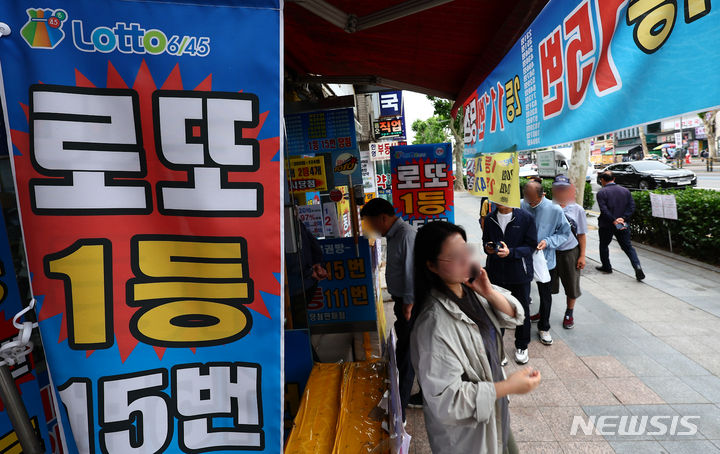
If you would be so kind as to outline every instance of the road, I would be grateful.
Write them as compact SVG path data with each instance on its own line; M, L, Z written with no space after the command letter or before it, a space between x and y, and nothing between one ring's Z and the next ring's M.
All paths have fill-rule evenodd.
M707 172L703 166L703 168L687 167L696 173L698 177L698 183L697 188L707 189L720 190L720 167L716 167L714 172Z

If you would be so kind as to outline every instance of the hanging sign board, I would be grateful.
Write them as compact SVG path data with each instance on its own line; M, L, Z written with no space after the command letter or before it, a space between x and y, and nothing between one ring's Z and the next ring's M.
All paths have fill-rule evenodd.
M464 103L464 152L467 157L499 152L515 145L518 150L537 149L582 139L694 111L706 110L720 105L720 72L716 70L719 56L720 10L711 7L711 1L551 0L498 65Z
M442 144L431 144L400 146L392 147L391 152L392 198L396 213L414 226L418 226L432 220L446 220L454 223L454 203L452 157L452 146L448 143Z
M324 159L321 157L305 158L301 157L289 157L288 163L291 188L293 192L323 192L327 191L327 183Z
M0 17L14 32L0 39L4 110L33 293L37 299L40 328L64 430L64 453L282 451L282 387L281 220L281 16L278 2L258 0L249 8L212 0L197 5L191 2L63 1L16 1L0 3ZM238 44L252 45L252 52L238 52Z
M519 167L516 153L497 153L497 154L467 159L466 171L468 190L471 194L481 197L487 197L493 202L511 207L519 208L521 199L519 179Z

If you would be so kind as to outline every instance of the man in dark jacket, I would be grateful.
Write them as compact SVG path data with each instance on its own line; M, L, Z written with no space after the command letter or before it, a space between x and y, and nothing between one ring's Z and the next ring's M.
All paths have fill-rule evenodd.
M521 209L515 209L501 205L497 206L485 219L483 233L483 243L487 255L486 270L491 283L509 290L512 294L522 305L525 311L524 323L515 329L515 361L519 364L524 364L528 362L528 345L530 341L531 322L529 317L530 287L534 276L532 255L537 247L537 232L534 220L529 213Z
M614 235L621 248L629 258L634 269L637 281L642 281L645 276L636 252L631 243L629 220L635 210L634 200L629 190L616 184L611 171L606 171L600 174L599 178L603 188L598 192L596 197L601 213L598 220L599 233L601 266L595 268L600 271L611 274L612 270L609 258L609 246Z

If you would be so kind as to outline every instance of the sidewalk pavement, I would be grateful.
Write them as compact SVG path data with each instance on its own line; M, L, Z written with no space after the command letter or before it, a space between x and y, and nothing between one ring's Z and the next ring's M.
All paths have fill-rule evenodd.
M551 319L554 344L546 347L537 341L536 326L532 328L533 340L529 347L530 365L540 370L543 377L541 385L531 394L510 397L512 431L522 453L720 453L720 329L720 274L701 266L644 248L637 251L648 279L638 283L627 258L615 243L611 247L611 260L616 271L608 275L596 271L598 256L597 230L592 229L588 235L587 266L581 279L583 294L578 300L574 313L575 329L565 330L561 325L565 307L563 295L555 295ZM622 418L663 416L658 421L668 425L682 417L698 417L689 420L698 427L694 435L656 435L657 429L650 425L638 435L603 435L596 432L571 434L573 417L581 416L586 424L589 416L603 416L616 417L605 420L612 424L627 420ZM477 220L478 200L465 193L456 193L456 223L466 226L470 243L479 243L481 236ZM430 453L424 428L422 410L409 410L408 415L408 431L413 437L410 453ZM509 360L505 373L510 374L519 367L513 362L514 332L507 330L504 340ZM531 312L537 312L538 290L534 285Z

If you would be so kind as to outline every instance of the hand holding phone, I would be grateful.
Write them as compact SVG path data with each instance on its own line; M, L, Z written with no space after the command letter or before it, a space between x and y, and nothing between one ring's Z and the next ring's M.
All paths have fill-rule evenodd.
M477 265L473 264L470 271L470 276L468 280L468 283L472 284L476 279L479 275L480 271Z
M487 254L495 254L499 251L499 246L494 242L490 241L485 244L485 249Z

